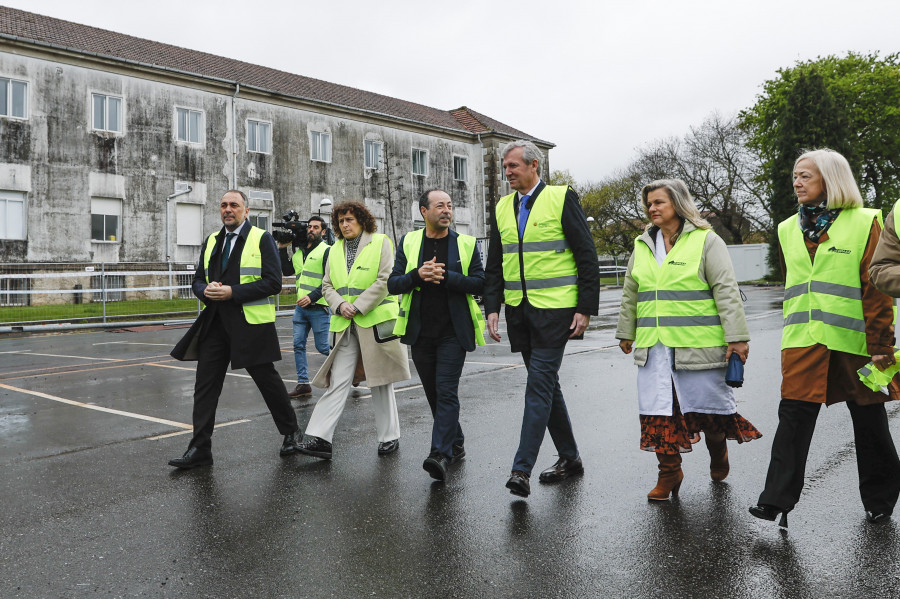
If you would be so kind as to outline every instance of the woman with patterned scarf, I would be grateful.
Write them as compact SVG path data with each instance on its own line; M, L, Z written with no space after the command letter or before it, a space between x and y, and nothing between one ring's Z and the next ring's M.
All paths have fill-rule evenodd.
M847 159L835 151L822 149L804 153L795 161L793 186L799 202L799 214L785 220L777 227L785 281L781 400L765 488L750 513L758 518L772 521L781 513L780 526L787 527L787 515L797 503L803 487L807 457L820 406L846 402L853 423L861 497L868 521L874 523L889 519L900 492L900 462L890 432L883 402L900 398L900 388L892 384L887 395L873 391L861 383L856 371L872 360L881 370L894 362L894 338L892 300L870 284L868 269L882 230L881 211L865 208Z
M306 440L297 448L300 453L324 459L332 459L332 438L360 366L365 370L362 377L370 388L378 441L377 454L383 456L394 453L399 447L400 428L393 383L410 378L407 351L393 331L399 308L397 297L388 293L387 283L393 264L394 250L392 242L386 235L377 233L375 218L363 203L357 202L344 202L334 207L332 220L338 239L330 251L323 278L322 290L331 310L332 351L312 381L313 385L327 389L314 408L305 432Z

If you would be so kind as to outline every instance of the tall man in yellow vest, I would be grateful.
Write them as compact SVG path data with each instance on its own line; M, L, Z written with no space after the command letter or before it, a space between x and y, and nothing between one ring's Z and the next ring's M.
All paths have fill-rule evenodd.
M458 389L467 351L473 351L477 345L484 345L484 321L481 311L472 296L483 292L484 274L475 238L450 229L452 218L452 199L446 192L438 189L424 191L419 200L419 209L425 222L425 228L405 234L398 245L394 266L388 281L388 292L404 295L394 333L400 335L403 343L411 346L411 354L425 392L434 420L430 452L422 467L436 480L446 480L448 466L465 456L463 432L459 423L460 407Z
M496 205L486 267L485 308L489 335L496 341L500 340L498 326L500 305L505 297L507 330L513 352L522 352L527 371L524 412L519 446L506 487L515 495L526 497L530 494L530 476L546 431L550 433L560 459L540 474L540 482L556 482L584 472L560 385L558 373L568 338L582 338L591 316L598 314L599 294L598 263L593 239L577 194L567 186L548 186L540 178L542 154L533 143L519 140L507 144L502 152L504 173L515 193L501 198Z
M312 330L316 349L321 354L326 356L330 354L329 331L330 312L327 303L322 294L322 281L330 247L323 239L325 221L319 216L311 216L308 221L306 246L297 249L290 259L287 255L287 248L291 243L279 244L279 255L282 267L282 273L286 276L296 276L297 304L292 320L293 328L293 346L297 379L297 384L294 390L287 394L292 398L310 397L312 393L308 371L308 363L306 349L308 334Z
M283 382L273 364L281 355L275 324L274 295L281 291L282 277L275 241L269 233L251 225L247 220L247 198L241 191L232 190L225 193L220 204L220 212L224 227L205 240L192 285L193 292L206 306L189 331L171 353L178 360L198 360L195 383L193 417L194 434L184 455L169 461L170 466L186 469L213 464L211 442L217 405L229 364L234 369L246 368L262 395L279 431L285 437L280 451L282 456L295 452L302 436Z

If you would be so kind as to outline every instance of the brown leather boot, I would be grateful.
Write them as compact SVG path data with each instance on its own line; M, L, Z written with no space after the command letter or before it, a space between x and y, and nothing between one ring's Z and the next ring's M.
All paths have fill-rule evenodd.
M682 459L680 454L673 454L675 455L657 453L659 473L658 481L656 486L648 495L648 500L661 501L669 500L670 495L677 496L682 481L684 477L681 467Z
M730 468L729 465L727 447L727 441L724 433L714 434L704 433L705 441L711 458L710 467L710 474L713 481L722 481L728 476Z

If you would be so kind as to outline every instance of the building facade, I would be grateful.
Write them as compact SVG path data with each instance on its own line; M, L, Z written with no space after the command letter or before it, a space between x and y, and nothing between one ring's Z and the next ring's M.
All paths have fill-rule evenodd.
M249 195L251 221L267 229L290 209L304 219L320 211L323 205L348 200L364 201L378 219L379 230L395 238L422 224L417 205L419 192L432 187L446 188L454 200L456 228L477 236L486 236L490 207L509 190L501 175L499 147L515 138L532 139L547 154L552 145L464 107L447 111L203 53L0 6L0 263L95 262L195 262L204 236L221 226L217 204L225 191L235 187Z

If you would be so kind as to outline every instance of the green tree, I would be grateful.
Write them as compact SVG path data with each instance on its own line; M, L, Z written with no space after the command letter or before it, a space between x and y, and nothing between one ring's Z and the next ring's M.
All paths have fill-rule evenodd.
M553 185L567 185L578 191L577 183L573 175L567 168L563 170L554 170L551 172L548 184Z
M814 67L798 73L786 95L777 120L776 133L771 139L766 141L768 158L764 165L763 176L768 182L770 192L765 204L772 218L773 225L769 234L770 251L769 256L770 265L776 267L778 253L777 224L797 212L797 202L792 186L794 162L804 149L828 147L842 153L858 171L859 161L852 145L852 137L848 124L847 114L837 103L830 92L822 75Z
M755 105L740 114L741 125L750 135L749 143L764 159L764 177L770 177L774 172L773 162L779 151L784 151L779 140L784 134L786 109L798 96L790 94L803 76L820 75L837 111L843 113L847 126L846 144L842 145L848 153L864 195L871 206L888 210L900 196L900 54L894 53L882 58L877 54L859 54L850 52L845 57L829 56L795 64L789 68L779 70L776 78L765 82ZM833 141L820 142L806 142L807 147L829 143L836 145ZM824 100L810 97L809 102ZM769 179L767 183L773 186L774 179Z

